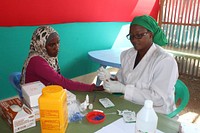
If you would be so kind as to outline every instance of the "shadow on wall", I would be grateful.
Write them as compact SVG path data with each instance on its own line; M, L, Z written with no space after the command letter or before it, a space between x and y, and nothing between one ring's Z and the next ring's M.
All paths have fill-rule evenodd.
M132 47L132 45L130 41L130 39L129 41L126 37L127 34L128 36L129 32L130 24L126 24L122 26L120 30L114 43L111 49L118 49L122 48L126 49Z

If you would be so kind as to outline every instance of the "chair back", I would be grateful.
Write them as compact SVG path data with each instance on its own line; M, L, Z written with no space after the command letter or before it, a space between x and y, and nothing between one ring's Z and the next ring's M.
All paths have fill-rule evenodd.
M189 101L190 96L189 91L187 87L184 83L185 82L183 82L179 79L178 79L175 85L175 103L176 103L180 100L181 100L180 104L177 108L177 109L172 112L166 116L168 116L168 117L172 118L182 111L187 105Z
M22 98L22 92L20 84L21 72L14 72L10 74L9 77L9 81L12 85L17 91L19 95L20 98Z

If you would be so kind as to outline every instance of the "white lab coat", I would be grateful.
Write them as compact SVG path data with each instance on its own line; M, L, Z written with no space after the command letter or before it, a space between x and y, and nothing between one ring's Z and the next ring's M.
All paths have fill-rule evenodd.
M125 91L124 98L137 104L139 104L143 105L145 100L149 99L153 101L155 111L160 113L167 114L173 111L176 107L175 108L174 95L174 86L178 78L178 69L176 61L173 57L173 56L168 53L164 51L164 49L159 46L155 44L153 44L145 55L136 67L133 70L135 59L136 59L137 51L133 48L131 48L127 50L122 52L121 57L121 67L118 72L117 75L118 80L125 85Z

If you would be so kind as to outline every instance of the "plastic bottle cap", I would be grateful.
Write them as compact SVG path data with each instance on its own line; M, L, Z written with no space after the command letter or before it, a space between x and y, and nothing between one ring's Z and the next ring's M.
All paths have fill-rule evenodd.
M150 100L145 100L145 102L144 106L147 108L152 108L153 106L153 102Z
M91 104L93 103L89 104L89 108L90 110L93 109L93 104Z

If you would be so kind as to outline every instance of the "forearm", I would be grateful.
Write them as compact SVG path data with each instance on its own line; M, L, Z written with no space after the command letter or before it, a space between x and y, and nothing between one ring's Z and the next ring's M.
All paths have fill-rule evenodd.
M66 78L52 69L44 59L40 58L35 58L35 60L32 60L30 65L35 66L32 70L35 72L32 72L36 75L38 80L41 79L44 83L45 81L45 85L49 85L54 84L59 85L66 89L70 90L85 91L93 91L93 86L91 85L78 82L74 81L71 80ZM38 65L38 64L40 64L39 68Z
M148 99L153 101L155 107L156 106L162 106L164 103L163 99L161 95L155 91L151 89L136 88L134 85L126 85L126 88L124 98L135 103L143 105L144 103L144 101Z

